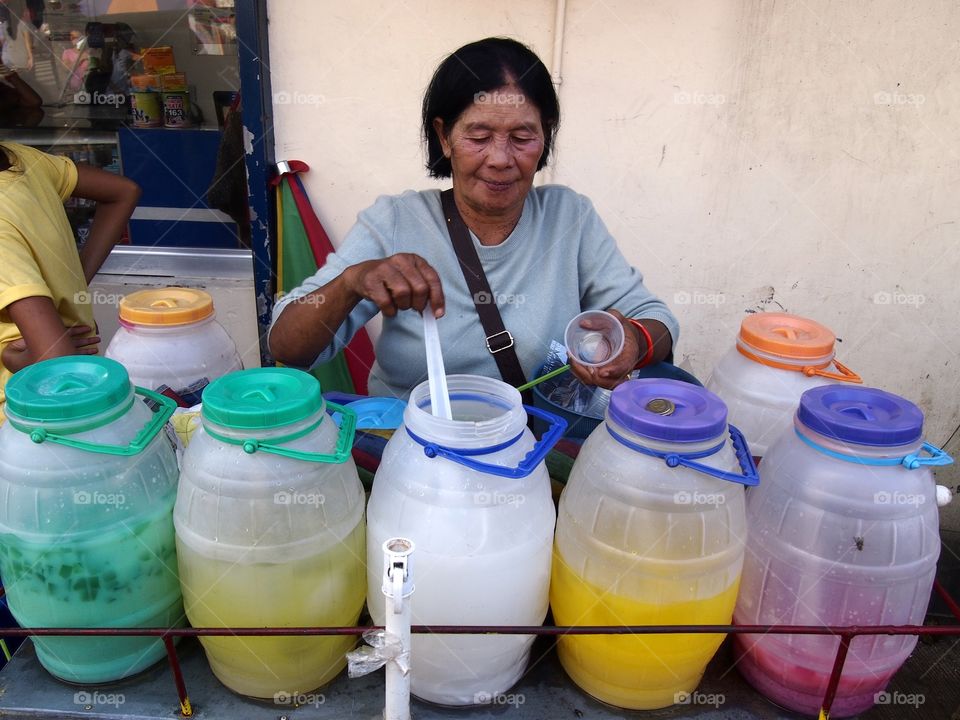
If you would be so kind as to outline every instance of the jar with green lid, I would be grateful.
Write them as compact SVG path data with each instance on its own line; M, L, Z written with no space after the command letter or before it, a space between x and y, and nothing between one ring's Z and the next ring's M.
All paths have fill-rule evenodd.
M202 421L184 455L179 493L174 514L181 581L187 614L194 627L281 627L354 625L365 601L365 545L364 494L351 454L356 414L324 401L318 380L304 372L287 368L258 368L231 373L208 384L203 396ZM357 642L355 637L276 637L206 637L200 638L215 676L238 694L264 698L308 692L329 682L346 666L345 653ZM340 427L326 411L328 405L341 413Z
M133 386L124 368L116 361L94 356L74 356L43 361L17 372L7 384L7 422L0 427L0 555L0 568L10 609L20 625L30 627L177 627L185 622L176 561L172 513L178 481L176 454L164 427L174 408L171 400ZM166 654L161 639L149 637L34 637L39 662L53 675L73 683L113 682L146 669ZM137 395L149 395L153 410Z

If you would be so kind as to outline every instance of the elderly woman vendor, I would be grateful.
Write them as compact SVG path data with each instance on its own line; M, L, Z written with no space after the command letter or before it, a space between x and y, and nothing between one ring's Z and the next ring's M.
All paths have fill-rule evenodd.
M306 368L332 359L377 311L385 315L369 383L370 394L404 396L427 377L422 322L418 313L429 305L437 318L446 371L501 377L494 351L512 344L525 378L532 378L545 359L551 340L562 340L567 321L585 309L607 309L624 324L626 339L621 355L599 369L573 363L573 371L585 383L613 388L635 367L667 359L678 332L677 321L665 304L645 289L641 274L627 263L589 200L564 186L532 187L534 176L547 162L559 123L559 103L546 67L529 48L511 39L489 38L463 46L443 61L432 78L423 102L422 130L428 147L428 170L434 178L452 177L454 208L444 211L439 190L408 191L396 196L383 196L361 213L337 253L330 256L325 266L277 303L268 342L277 361ZM471 292L447 226L461 216L490 287L490 294ZM495 302L508 333L491 338L478 318L478 305Z

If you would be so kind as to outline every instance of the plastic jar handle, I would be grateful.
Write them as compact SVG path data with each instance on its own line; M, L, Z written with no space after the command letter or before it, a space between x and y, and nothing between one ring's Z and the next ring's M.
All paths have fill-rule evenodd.
M741 472L740 474L725 471L697 462L696 459L712 456L726 444L722 441L717 445L704 451L693 453L676 453L656 451L633 442L617 433L607 423L606 427L609 433L616 441L633 450L645 455L663 460L666 465L671 468L683 466L718 479L754 487L759 484L758 470L741 431L732 425L727 425Z
M920 450L916 453L909 454L904 457L901 462L906 469L913 470L925 466L947 466L954 462L953 458L945 451L925 441ZM921 452L927 452L931 457L920 457Z
M457 450L432 443L424 443L424 454L431 458L440 457L462 465L471 469L501 477L516 479L528 476L535 470L562 436L567 426L566 420L546 411L526 405L522 405L527 413L551 424L548 430L516 467L510 468L478 461L466 456Z
M157 392L136 386L135 393L158 403L159 408L153 412L150 421L142 428L134 439L126 446L109 445L74 439L68 436L49 432L41 428L34 429L29 434L31 441L38 444L47 441L85 451L117 456L132 456L141 453L160 431L178 407L175 401Z
M814 365L796 365L780 362L770 357L756 354L747 349L742 345L738 343L736 347L738 352L753 361L766 366L784 370L800 372L807 377L819 376L843 382L862 384L862 379L859 375L842 364L834 358L829 359L822 367ZM837 373L825 370L831 363L838 369Z
M733 425L727 425L741 471L739 474L720 470L697 462L678 454L667 454L664 458L666 464L670 467L677 465L682 465L719 479L749 486L757 486L759 482L758 470L741 431Z
M825 447L806 436L795 428L795 432L802 442L824 455L832 458L851 463L869 466L896 466L901 465L909 471L928 466L944 466L952 464L954 460L947 452L927 442L923 442L921 448L915 453L911 453L901 457L876 458L856 456L838 452ZM928 453L929 457L920 456L924 452Z
M341 420L336 447L334 453L318 453L284 447L277 443L289 441L306 435L315 430L327 416L322 416L319 421L300 432L278 438L272 438L268 441L253 438L243 439L230 438L205 430L210 435L229 444L241 446L245 453L250 454L260 451L302 461L333 464L342 464L350 457L356 428L357 416L354 410L326 400L326 406L341 414Z
M810 366L802 368L803 374L807 376L818 376L843 382L862 384L863 380L859 375L842 364L834 358L832 362L839 372L835 373L823 369Z

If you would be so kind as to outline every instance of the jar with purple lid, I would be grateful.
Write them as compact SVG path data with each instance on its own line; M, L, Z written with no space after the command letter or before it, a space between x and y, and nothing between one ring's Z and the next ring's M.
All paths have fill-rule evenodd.
M923 624L940 550L937 492L930 466L950 464L949 456L922 440L923 414L911 401L875 388L830 385L803 392L792 430L780 436L763 458L761 485L748 496L748 550L735 617L737 624L847 625L884 625ZM800 713L818 714L840 639L829 635L769 635L736 635L740 671L755 688L777 703ZM916 645L916 636L857 636L851 643L831 715L845 717L869 709Z
M653 625L698 623L725 624L731 621L739 584L746 536L744 486L757 483L757 472L742 435L727 423L727 408L717 396L701 387L667 379L645 379L626 382L614 390L604 421L587 439L575 463L560 501L551 586L551 607L559 625ZM558 652L565 670L582 689L606 703L633 709L654 709L682 702L698 685L706 666L723 640L723 635L562 636Z

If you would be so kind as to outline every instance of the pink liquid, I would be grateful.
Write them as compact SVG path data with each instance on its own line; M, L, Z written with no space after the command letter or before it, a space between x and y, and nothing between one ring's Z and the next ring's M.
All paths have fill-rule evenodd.
M829 680L834 658L823 658L819 668L814 669L800 665L764 650L755 636L735 636L735 651L739 661L737 666L743 676L754 688L777 704L798 712L815 716L819 713ZM867 710L875 704L875 695L883 692L897 668L882 674L855 674L844 669L831 710L831 717L848 717Z

